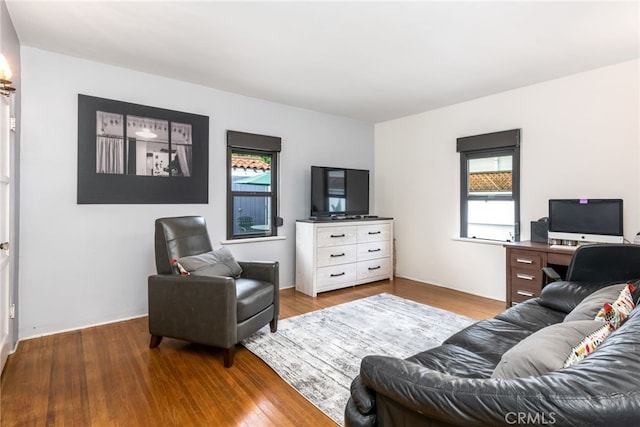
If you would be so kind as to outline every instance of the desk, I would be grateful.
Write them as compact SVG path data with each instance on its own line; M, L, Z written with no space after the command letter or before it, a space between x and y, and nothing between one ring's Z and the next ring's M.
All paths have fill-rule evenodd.
M573 250L558 248L553 248L548 244L526 241L522 242L505 244L506 252L506 303L508 308L519 303L539 296L543 286L544 286L542 268L549 266L562 271L558 271L564 275L573 255Z

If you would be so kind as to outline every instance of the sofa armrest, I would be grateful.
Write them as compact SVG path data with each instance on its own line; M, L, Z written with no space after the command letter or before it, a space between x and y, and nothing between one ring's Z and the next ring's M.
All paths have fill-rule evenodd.
M352 382L350 388L351 395L345 408L345 414L344 419L345 423L345 427L375 427L377 419L376 414L376 397L375 392L363 385L358 375Z
M539 299L540 305L566 313L570 312L586 297L597 290L615 284L621 283L620 281L606 282L581 282L559 281L548 284L542 290Z
M454 425L512 425L520 413L527 417L538 417L536 424L542 423L543 417L546 423L560 425L605 425L614 420L622 425L635 419L640 408L640 390L637 386L638 380L625 378L612 379L611 370L595 357L596 352L588 359L570 368L541 376L509 380L460 378L441 373L409 361L385 356L367 356L362 360L360 374L363 384L379 394L378 401L383 397L388 398L411 411L430 419L449 424L455 419ZM606 354L603 359L611 360ZM596 391L593 384L598 384Z
M235 279L227 277L215 277L191 275L187 276L168 274L148 276L149 331L153 335L172 337L229 349L236 342L237 328L237 309Z

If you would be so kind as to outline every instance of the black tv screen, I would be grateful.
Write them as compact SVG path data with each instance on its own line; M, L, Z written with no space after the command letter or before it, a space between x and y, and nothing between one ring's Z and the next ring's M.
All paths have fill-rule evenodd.
M549 202L549 232L556 232L600 235L623 236L623 201L620 199L551 199Z
M369 170L312 166L311 171L311 215L318 217L359 215L367 215L369 211Z

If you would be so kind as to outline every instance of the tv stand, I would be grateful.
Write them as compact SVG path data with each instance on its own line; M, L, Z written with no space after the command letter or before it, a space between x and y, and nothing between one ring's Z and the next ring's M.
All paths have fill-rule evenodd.
M355 219L346 218L339 220L296 220L296 267L295 286L296 290L312 297L316 297L318 293L386 279L393 280L393 218L381 218Z

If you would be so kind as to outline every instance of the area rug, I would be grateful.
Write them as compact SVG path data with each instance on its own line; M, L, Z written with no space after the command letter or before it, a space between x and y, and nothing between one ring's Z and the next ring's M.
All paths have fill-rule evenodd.
M245 347L264 361L285 381L338 424L342 425L345 406L350 395L350 383L359 373L360 362L364 356L373 354L405 358L438 345L451 335L474 322L475 320L389 294L381 294L281 320L276 333L270 333L268 326L241 342Z

